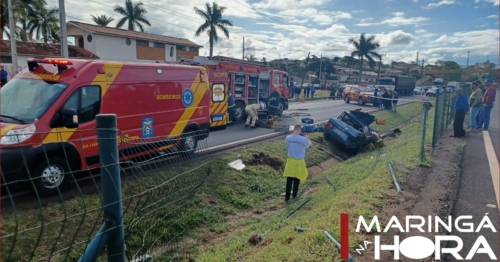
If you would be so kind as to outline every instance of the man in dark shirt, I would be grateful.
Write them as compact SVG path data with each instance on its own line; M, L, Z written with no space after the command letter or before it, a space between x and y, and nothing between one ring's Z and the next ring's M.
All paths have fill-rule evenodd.
M469 104L467 98L463 93L462 89L458 88L456 91L457 96L458 96L455 102L454 107L455 114L453 123L453 127L454 133L451 137L461 137L465 136L466 133L464 129L464 121L466 113L469 111Z
M478 128L482 128L484 130L488 130L490 121L490 116L495 100L496 94L496 90L494 86L492 84L492 79L488 77L485 81L486 87L487 87L485 92L482 98L482 104L481 113L479 121Z

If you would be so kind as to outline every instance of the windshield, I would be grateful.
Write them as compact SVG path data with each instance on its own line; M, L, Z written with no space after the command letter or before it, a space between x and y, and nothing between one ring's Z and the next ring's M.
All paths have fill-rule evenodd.
M434 81L433 84L435 86L441 86L443 83L444 82L438 81Z
M64 91L68 85L62 83L48 82L38 79L30 79L14 78L5 85L1 90L1 107L2 121L16 121L8 118L9 117L14 117L27 122L33 122L40 118Z
M360 92L374 92L375 90L374 88L370 87L361 87L360 90Z
M393 80L391 79L379 79L378 84L381 85L393 85Z

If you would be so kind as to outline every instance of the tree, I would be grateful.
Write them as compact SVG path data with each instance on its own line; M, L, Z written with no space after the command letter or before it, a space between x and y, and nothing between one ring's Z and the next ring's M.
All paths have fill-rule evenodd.
M261 61L262 64L263 62L263 65L267 65L267 61L265 57L263 57Z
M29 28L29 34L33 36L37 39L41 40L45 43L52 42L59 42L59 38L58 34L59 28L58 24L59 22L59 9L55 7L49 8L48 9L43 5L38 5L36 9L30 11L29 18L30 16L30 20L27 25L27 28ZM40 0L39 4L43 3Z
M113 21L114 21L114 18L110 17L109 17L105 14L98 16L91 15L93 22L97 25L102 26L106 26Z
M202 33L206 31L209 37L209 41L210 47L209 56L212 57L213 55L213 49L214 41L217 42L218 38L217 29L223 32L225 36L229 39L229 32L227 27L232 27L233 23L227 19L223 19L222 15L227 8L220 6L215 2L213 2L211 7L209 3L206 3L205 10L198 9L197 7L194 7L195 12L205 20L203 24L199 27L195 33L198 38Z
M114 11L118 13L123 16L117 23L116 28L122 28L125 23L128 22L128 30L135 31L137 26L141 32L144 32L143 24L151 26L150 22L146 19L145 15L147 12L143 6L144 4L141 2L134 3L132 0L125 0L125 7L119 6L115 6Z
M358 40L351 38L349 39L349 43L353 44L356 50L351 53L351 56L356 56L360 58L359 83L361 81L364 59L365 58L368 60L370 67L374 67L375 63L375 59L381 59L381 55L374 51L381 46L378 41L375 41L375 36L371 36L367 38L363 32Z
M257 60L257 58L252 54L250 55L245 57L245 58L247 61L256 62Z
M342 58L339 57L334 57L333 61L336 63Z
M318 78L321 70L322 73L331 74L335 73L335 69L333 65L329 60L326 60L322 62L320 61L315 61L311 62L308 66L308 70L314 72L314 74L318 76ZM320 71L320 65L322 68Z
M457 63L453 61L441 61L440 63L442 67L443 77L445 79L451 81L461 81L462 75L461 70L462 72L460 65Z

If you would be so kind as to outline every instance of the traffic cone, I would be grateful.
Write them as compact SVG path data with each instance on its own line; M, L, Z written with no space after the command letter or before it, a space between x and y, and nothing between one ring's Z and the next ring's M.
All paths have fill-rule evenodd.
M303 93L301 96L301 103L304 103L305 102Z

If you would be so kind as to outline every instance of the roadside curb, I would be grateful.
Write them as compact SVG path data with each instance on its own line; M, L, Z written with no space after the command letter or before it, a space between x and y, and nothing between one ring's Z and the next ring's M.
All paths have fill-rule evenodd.
M446 217L448 217L452 216L453 212L455 211L456 205L459 199L458 198L459 190L463 175L463 171L462 164L464 159L465 151L468 145L468 139L466 139L466 145L460 150L462 151L457 170L456 169L455 176L456 177L453 187L452 185L452 189L450 201L450 206L446 215ZM447 241L446 244L446 248L451 248L450 244L454 241ZM451 235L452 232L447 232L446 235Z

